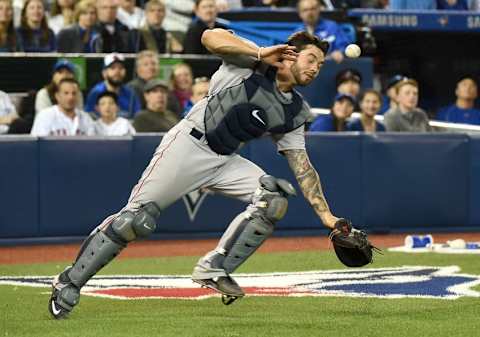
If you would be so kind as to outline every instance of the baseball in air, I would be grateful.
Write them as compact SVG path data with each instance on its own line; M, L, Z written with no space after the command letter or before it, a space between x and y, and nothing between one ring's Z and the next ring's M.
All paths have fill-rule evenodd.
M345 51L345 55L350 58L356 58L360 56L361 55L361 51L360 47L356 44L350 44L346 47Z

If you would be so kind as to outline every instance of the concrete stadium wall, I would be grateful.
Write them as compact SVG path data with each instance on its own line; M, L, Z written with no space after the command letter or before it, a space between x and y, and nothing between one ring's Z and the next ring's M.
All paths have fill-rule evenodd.
M326 195L335 214L351 218L355 223L371 232L440 231L480 230L480 137L460 134L387 134L367 135L356 133L329 134L315 133L307 137L308 150L313 163L320 173ZM85 236L106 217L122 208L160 140L160 135L108 138L66 138L0 137L0 185L2 193L0 197L0 244L10 244L27 240L38 241L47 239ZM156 237L202 237L219 235L232 218L246 206L240 202L215 195L193 192L164 211L159 221ZM277 234L311 234L323 230L319 220L301 195L291 200L287 216L277 225ZM275 151L275 147L268 137L248 144L241 153L259 165L268 173L294 181L285 159Z

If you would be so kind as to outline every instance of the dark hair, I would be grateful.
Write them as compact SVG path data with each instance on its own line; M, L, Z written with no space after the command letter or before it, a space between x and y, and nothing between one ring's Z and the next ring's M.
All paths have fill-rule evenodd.
M195 0L195 7L198 7L202 1L205 1L203 0Z
M7 51L16 51L16 34L15 29L13 23L13 15L12 16L12 20L8 23L6 27L2 27L0 24L0 46L6 46L11 48L11 49ZM13 9L12 2L11 0L1 0L0 2L5 2L10 5L13 14Z
M329 48L329 41L319 39L318 37L309 33L305 31L300 31L293 34L289 36L287 40L287 44L291 46L295 46L297 48L297 52L299 52L306 48L309 45L313 45L320 49L326 56Z
M36 0L26 0L22 9L21 14L21 22L20 26L23 30L28 41L31 42L33 35L33 31L28 25L26 15L26 11L27 7L31 2ZM41 45L43 46L48 44L50 35L50 31L47 23L46 14L46 10L45 5L42 0L38 0L44 8L44 14L40 25L40 29L42 32Z
M366 89L360 94L359 98L359 102L363 101L363 100L367 94L372 94L376 95L381 105L383 101L383 99L380 93L380 92L374 89Z
M67 83L74 84L78 86L79 88L79 82L74 78L65 78L61 80L60 80L57 86L56 92L57 90L57 93L62 84Z
M105 97L108 97L112 98L116 105L118 106L118 96L116 93L109 91L104 91L97 96L96 101L96 105L98 105L101 99Z

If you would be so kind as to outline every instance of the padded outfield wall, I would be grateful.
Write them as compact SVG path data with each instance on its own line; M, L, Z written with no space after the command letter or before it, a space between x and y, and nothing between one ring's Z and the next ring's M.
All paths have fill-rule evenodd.
M307 140L308 150L313 163L319 172L330 204L335 214L351 218L355 223L371 232L419 232L480 230L480 137L461 134L387 134L368 135L356 133L312 133ZM61 241L86 235L105 217L123 207L131 189L142 173L161 137L155 134L142 136L110 138L0 137L0 187L2 192L0 196L0 243L5 244L48 240L55 238ZM155 238L192 238L218 236L233 217L245 207L242 203L224 197L196 191L183 198L162 213ZM277 225L277 234L290 235L317 233L324 230L316 216L301 195L292 199L287 216ZM241 153L259 165L268 173L294 181L285 159L275 151L275 145L267 138L249 143Z

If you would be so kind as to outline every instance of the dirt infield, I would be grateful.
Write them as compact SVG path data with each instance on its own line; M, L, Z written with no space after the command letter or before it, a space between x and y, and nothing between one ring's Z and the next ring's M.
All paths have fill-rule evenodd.
M151 257L174 256L188 256L201 255L214 248L218 240L216 239L209 239L207 240L178 240L144 241L132 243L129 247L122 252L119 258L132 258ZM0 247L0 264L22 264L68 261L74 260L81 244L75 242L75 244L22 246L14 247ZM260 252L285 252L311 250L324 250L329 249L329 240L325 237L296 237L292 238L271 238L260 248ZM402 245L406 234L401 234L397 235L371 235L370 238L374 244L382 248L398 246ZM454 239L461 238L467 241L480 241L480 233L443 233L441 234L433 234L435 242L443 242Z

